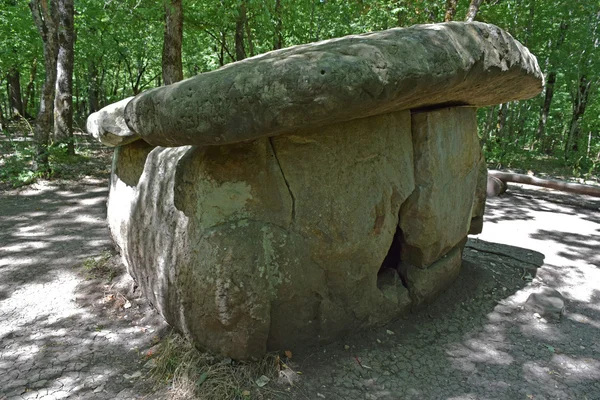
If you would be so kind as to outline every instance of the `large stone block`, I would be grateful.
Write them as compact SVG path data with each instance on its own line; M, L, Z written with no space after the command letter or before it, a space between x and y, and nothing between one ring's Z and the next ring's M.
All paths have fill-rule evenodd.
M469 229L474 198L478 177L478 163L481 152L477 134L476 112L474 108L460 107L417 113L412 115L412 129L415 164L415 190L402 206L400 217L400 225L403 235L402 259L416 266L425 267L433 263L445 254L467 235Z
M413 163L409 111L362 119L270 139L266 138L247 143L208 147L151 148L134 143L120 148L116 156L109 211L111 229L133 276L167 321L189 335L196 343L235 358L260 356L269 348L297 346L315 340L330 340L351 329L383 323L407 310L409 300L400 280L378 278L378 272L395 235L400 206L414 189ZM129 172L144 165L140 175Z
M292 47L243 60L171 85L146 91L135 97L126 107L125 117L129 126L149 143L162 146L197 145L219 145L286 133L379 114L440 104L482 106L533 97L543 88L543 77L535 57L509 34L495 26L478 22L468 23L451 22L443 24L423 25L352 36Z

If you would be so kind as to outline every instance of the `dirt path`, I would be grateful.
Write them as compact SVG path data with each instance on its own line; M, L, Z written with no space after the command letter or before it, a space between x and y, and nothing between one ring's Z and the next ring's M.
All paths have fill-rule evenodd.
M471 239L466 250L464 267L457 283L435 303L419 313L382 328L349 337L342 341L295 356L289 366L302 372L299 384L281 398L307 399L600 399L600 201L511 186L510 195L489 200L484 233ZM132 297L127 287L132 283L123 277L107 285L106 279L86 280L81 268L82 262L111 248L105 220L106 181L89 179L67 186L42 186L0 194L0 399L36 398L41 399L138 399L147 388L135 376L145 372L143 355L164 328L143 300ZM542 285L557 289L567 298L567 312L559 323L547 321L522 308L527 295Z
M24 190L6 192L0 195L0 399L127 399L138 398L136 371L143 371L143 359L139 354L151 346L162 325L157 324L150 309L141 299L129 298L130 283L123 275L109 284L106 276L87 280L82 264L85 260L111 250L111 245L105 221L106 211L107 182L103 179L88 179L65 186L37 185Z

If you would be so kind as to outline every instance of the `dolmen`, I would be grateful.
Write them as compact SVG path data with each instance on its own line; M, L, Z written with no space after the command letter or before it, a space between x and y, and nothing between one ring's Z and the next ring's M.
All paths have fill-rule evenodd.
M108 203L109 230L132 277L166 321L202 348L236 359L260 358L268 350L296 349L334 339L353 331L384 324L435 298L457 278L467 234L481 232L486 195L487 171L477 134L476 107L530 98L541 92L544 79L535 57L508 33L490 24L450 22L355 35L270 52L111 104L88 118L88 130L106 145L115 147Z

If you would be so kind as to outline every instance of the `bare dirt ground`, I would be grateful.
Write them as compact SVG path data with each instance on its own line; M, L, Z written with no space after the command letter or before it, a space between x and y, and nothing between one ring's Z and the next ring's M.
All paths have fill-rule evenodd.
M600 200L535 189L526 189L511 185L509 194L488 201L484 234L472 237L465 250L463 270L455 285L430 307L379 329L352 335L341 341L304 352L295 352L290 367L302 373L298 382L279 398L317 399L600 399ZM81 267L83 262L112 249L105 221L106 179L88 178L75 182L38 184L22 190L0 192L0 399L143 399L150 386L142 377L146 374L146 354L166 329L147 303L131 291L132 282L122 273L109 283L106 276L95 275ZM529 293L544 285L559 290L566 299L566 312L559 322L550 321L522 307ZM119 267L113 257L107 270Z

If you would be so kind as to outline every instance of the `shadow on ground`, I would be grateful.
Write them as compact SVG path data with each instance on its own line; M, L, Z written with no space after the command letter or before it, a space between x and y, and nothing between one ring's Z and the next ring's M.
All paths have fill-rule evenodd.
M152 345L163 328L147 303L131 293L131 283L117 257L108 260L112 265L111 276L116 275L118 279L108 282L109 275L89 279L91 271L81 268L84 261L110 251L112 246L105 221L106 214L105 203L108 189L106 180L89 178L69 185L42 184L22 190L15 190L0 194L0 399L45 398L99 399L138 398L144 391L140 389L136 371L143 372L143 351Z

